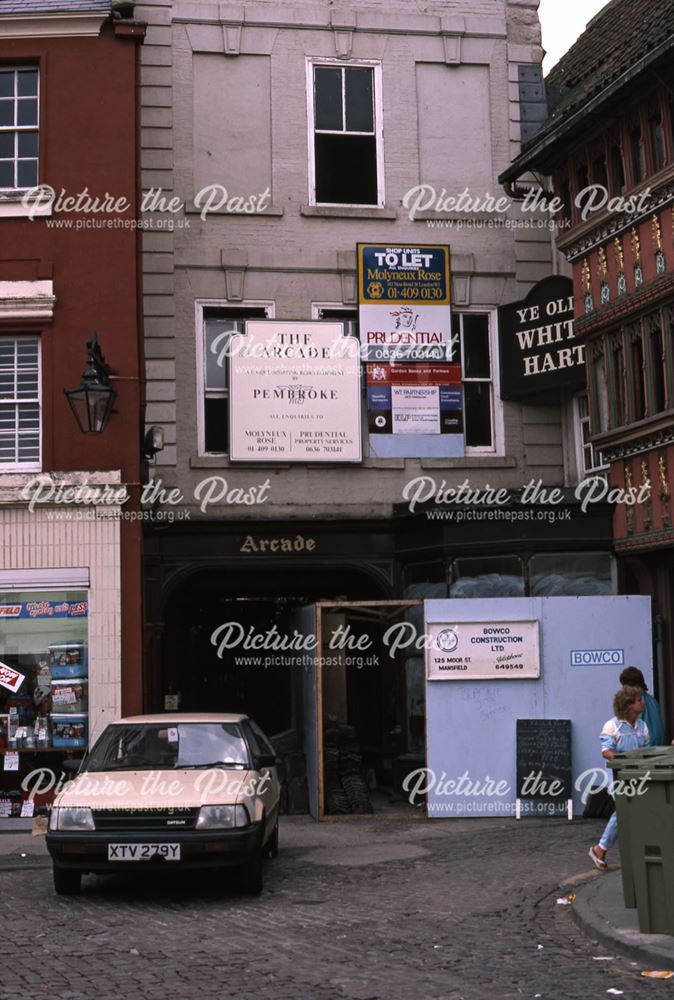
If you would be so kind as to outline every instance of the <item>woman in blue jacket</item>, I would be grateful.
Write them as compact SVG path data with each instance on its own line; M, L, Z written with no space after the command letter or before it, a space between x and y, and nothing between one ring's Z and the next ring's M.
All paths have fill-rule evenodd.
M619 753L644 747L651 742L647 725L640 717L645 707L644 692L640 687L624 686L616 694L614 700L614 717L606 722L600 734L602 756L610 761ZM598 844L589 848L589 855L596 868L603 871L608 868L605 858L606 853L616 842L618 835L617 816L614 812L607 824Z

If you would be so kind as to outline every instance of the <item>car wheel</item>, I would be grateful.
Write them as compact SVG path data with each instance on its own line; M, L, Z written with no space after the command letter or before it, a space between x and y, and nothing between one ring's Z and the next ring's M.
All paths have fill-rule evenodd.
M273 859L277 857L279 848L279 833L278 820L273 832L268 842L267 847L268 856Z
M81 873L76 870L61 868L54 865L53 870L53 880L56 893L60 895L75 895L79 893L81 889Z
M260 853L257 853L254 858L245 864L240 870L240 884L243 891L249 895L259 895L262 891L263 886L262 865L262 857Z

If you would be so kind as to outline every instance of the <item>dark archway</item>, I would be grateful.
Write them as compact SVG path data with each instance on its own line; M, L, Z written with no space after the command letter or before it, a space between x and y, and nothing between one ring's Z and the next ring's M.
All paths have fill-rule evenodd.
M180 711L241 711L252 715L269 734L291 729L297 722L299 690L296 680L298 656L294 650L254 648L255 637L267 635L294 637L299 609L320 600L384 600L391 596L383 578L374 567L360 567L353 564L326 566L291 565L265 561L254 565L189 568L171 580L164 605L160 664L156 672L154 711L163 711L169 703L165 698L178 695Z

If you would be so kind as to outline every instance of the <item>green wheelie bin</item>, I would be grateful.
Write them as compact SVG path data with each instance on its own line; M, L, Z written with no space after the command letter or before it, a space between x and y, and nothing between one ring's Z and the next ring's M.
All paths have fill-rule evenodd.
M674 746L644 748L616 755L608 764L613 774L625 906L638 910L639 926L641 933L662 933L674 935Z

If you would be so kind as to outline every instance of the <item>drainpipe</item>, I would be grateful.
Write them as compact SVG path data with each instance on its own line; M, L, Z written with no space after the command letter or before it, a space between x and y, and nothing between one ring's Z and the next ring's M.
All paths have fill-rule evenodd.
M662 615L658 614L654 616L654 635L656 682L656 695L659 702L666 731L669 727L668 722L669 718L665 668L665 623Z

